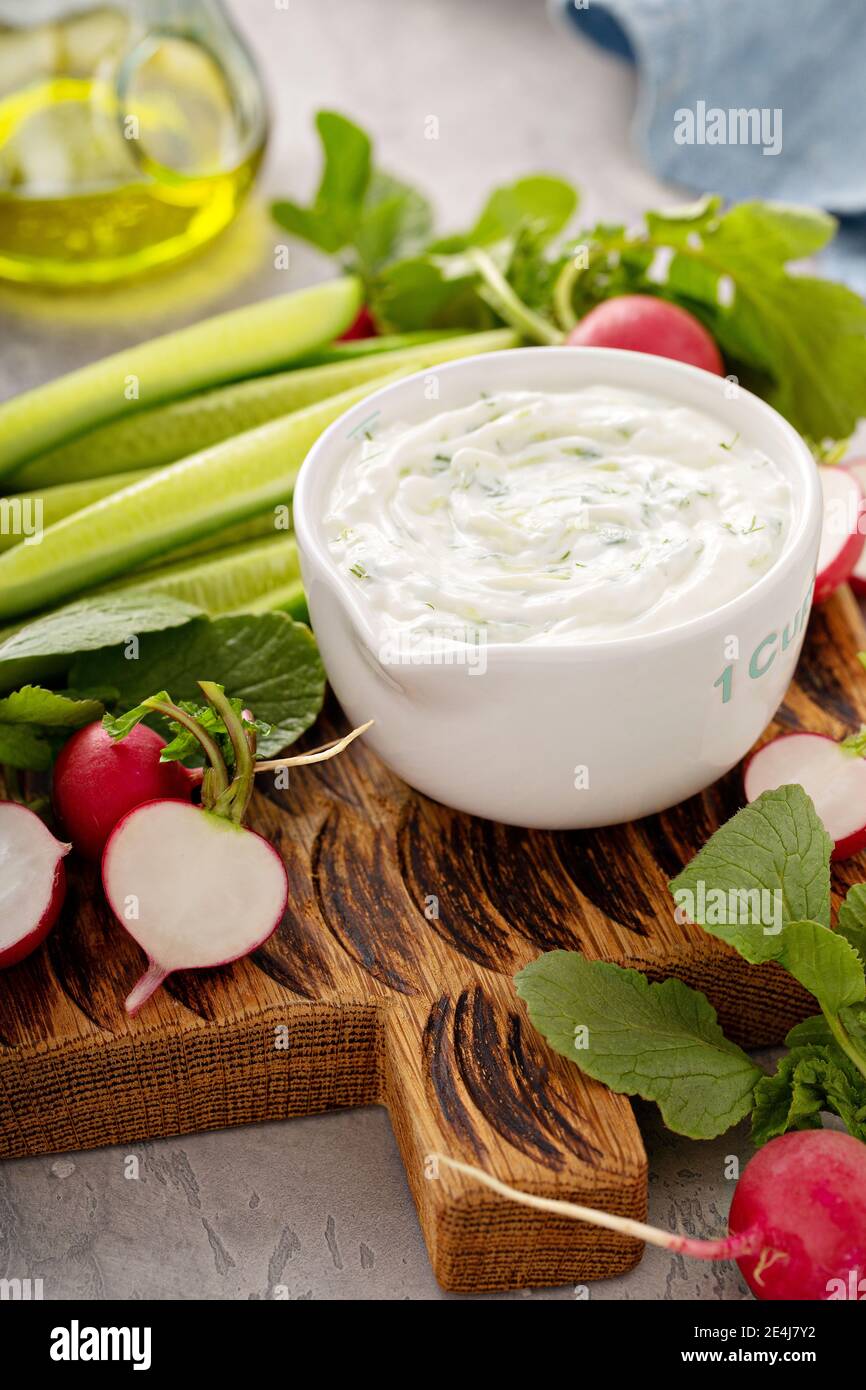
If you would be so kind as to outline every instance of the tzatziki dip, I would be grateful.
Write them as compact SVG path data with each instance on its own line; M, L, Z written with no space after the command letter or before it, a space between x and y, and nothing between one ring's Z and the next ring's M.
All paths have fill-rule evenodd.
M369 605L382 629L408 629L420 636L469 629L491 641L545 644L611 640L670 629L718 608L747 591L776 562L791 526L793 498L789 481L773 460L706 413L656 397L604 385L569 392L513 391L481 395L464 406L434 414L420 423L385 425L354 442L337 476L324 522L332 558Z

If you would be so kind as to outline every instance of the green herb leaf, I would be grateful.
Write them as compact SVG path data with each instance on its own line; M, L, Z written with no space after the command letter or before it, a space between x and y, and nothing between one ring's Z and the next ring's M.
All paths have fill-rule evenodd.
M839 1012L839 1019L854 1046L866 1063L866 1006L861 1001L841 1008Z
M590 248L591 269L580 290L583 310L599 298L630 291L661 294L697 314L707 324L730 365L745 383L756 388L802 432L816 442L847 437L866 410L866 306L856 293L836 283L788 271L788 265L821 249L835 234L836 220L817 209L748 201L722 211L719 198L708 198L684 211L647 213L645 232L623 233L622 229L597 229L585 240ZM674 251L663 279L649 279L649 266L628 258L632 246Z
M140 639L138 660L127 660L123 648L80 656L71 675L76 686L111 685L118 689L122 706L138 706L157 689L170 690L176 701L190 700L198 705L201 695L197 683L201 678L214 680L272 729L261 741L259 749L263 756L273 755L295 740L316 719L323 700L325 676L314 640L308 628L292 621L283 613L242 615L213 619L197 618L180 632L146 634Z
M319 186L312 204L306 207L287 199L272 204L273 218L291 233L330 254L342 252L348 267L368 278L387 261L413 254L431 234L432 214L426 198L408 184L373 167L371 140L356 124L334 111L319 111L315 122L322 146L323 166Z
M162 595L147 596L130 591L79 600L23 625L0 643L0 690L9 690L26 681L43 679L67 671L77 653L115 646L142 634L178 628L200 614L201 610L190 604Z
M142 703L121 714L114 715L106 714L103 720L103 726L111 738L119 741L126 737L137 725L148 719L153 719L155 713L149 704ZM162 690L155 695L147 698L165 702L171 701L168 692Z
M778 906L781 923L808 919L830 927L830 887L829 864L832 843L805 791L796 784L766 792L718 829L685 869L669 884L676 903L709 932L730 944L751 963L758 963L778 958L782 950L782 935L768 908ZM770 897L743 898L736 895L762 892ZM733 920L739 910L748 920Z
M0 763L20 770L47 771L62 738L56 737L98 719L104 710L102 704L96 700L77 699L34 686L27 686L0 700Z
M539 174L520 178L512 183L493 190L475 224L465 239L468 244L484 246L516 235L528 224L532 226L536 238L535 245L539 249L562 231L572 219L578 206L578 195L573 186L557 176Z
M36 686L26 686L0 700L0 724L35 724L62 729L76 729L99 718L102 712L101 702L89 699L77 699Z
M858 953L862 961L866 964L866 885L858 884L850 888L845 900L839 910L837 930Z
M227 765L231 769L234 765L234 751L230 736L223 720L213 706L186 701L173 702L169 693L163 690L152 696L145 702L122 714L103 718L103 726L112 738L121 740L144 719L157 724L161 721L153 707L154 702L165 704L177 703L177 707L193 717L202 728L216 738ZM181 762L197 766L203 762L201 743L189 729L175 720L165 719L165 723L173 736L162 750L160 756L162 762ZM257 743L268 739L273 731L264 721L243 718L244 704L240 698L230 698L229 703L243 727L257 735Z
M322 145L323 165L319 186L313 204L307 208L286 199L272 204L272 214L278 222L294 235L331 254L351 243L360 221L364 198L369 184L371 169L371 143L368 136L355 124L335 111L320 111L316 117L316 128Z
M199 705L188 701L180 701L179 706L188 714L192 715L205 731L215 736L228 767L233 768L235 759L230 735L222 718L212 706ZM201 762L201 745L191 731L174 721L169 721L169 728L174 736L162 751L160 760L164 761ZM273 732L270 725L263 721L244 717L244 702L236 697L229 699L230 707L238 717L242 727L256 734L257 748L266 742Z
M22 771L44 772L49 770L53 761L54 751L52 745L38 727L23 725L0 725L0 764Z
M781 963L819 1002L828 1013L837 1014L842 1008L866 1000L866 978L861 958L849 942L827 927L813 921L800 921L786 925L782 937Z
M826 1018L823 1014L817 1014L793 1026L785 1038L785 1046L791 1049L797 1047L815 1044L821 1045L828 1044L834 1041L832 1032Z
M821 1128L821 1113L827 1111L840 1117L851 1135L866 1141L866 1081L840 1049L832 1043L795 1048L780 1060L775 1074L760 1081L755 1090L755 1102L752 1120L752 1139L759 1146L789 1131Z
M532 1022L554 1048L614 1091L656 1101L669 1128L694 1138L712 1138L739 1121L751 1109L753 1089L763 1074L742 1050L723 1036L714 1011L705 996L674 979L651 985L643 974L608 963L588 960L576 952L554 951L540 957L515 976L517 992L527 1005Z

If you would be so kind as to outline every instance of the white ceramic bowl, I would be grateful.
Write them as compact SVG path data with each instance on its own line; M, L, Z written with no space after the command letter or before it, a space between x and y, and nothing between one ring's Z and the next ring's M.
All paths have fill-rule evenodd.
M570 347L518 349L460 360L388 385L347 412L315 443L300 472L294 498L294 520L312 621L330 681L351 723L376 720L366 739L385 762L411 785L456 809L519 825L546 828L576 828L613 824L665 809L706 787L740 760L775 714L794 672L810 608L821 528L822 504L816 466L803 440L781 416L759 398L709 373L659 357L614 350ZM739 435L771 456L793 484L794 516L786 543L774 566L744 594L705 615L664 631L609 641L550 646L507 643L487 645L483 672L466 664L382 664L376 620L359 586L338 571L321 527L336 474L352 444L350 434L375 416L373 427L416 420L466 404L482 391L533 389L565 391L602 383L657 394L717 417L724 432ZM439 399L430 399L435 378Z

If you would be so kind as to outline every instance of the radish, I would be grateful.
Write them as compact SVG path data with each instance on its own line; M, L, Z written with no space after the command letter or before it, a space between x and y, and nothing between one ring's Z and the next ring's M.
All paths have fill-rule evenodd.
M821 603L843 583L847 582L861 558L866 537L860 530L860 518L864 503L864 495L855 473L851 470L835 466L821 466L818 470L823 494L824 516L817 568L814 602Z
M751 1290L760 1300L830 1301L866 1290L866 1145L852 1137L829 1129L788 1133L770 1141L752 1157L739 1179L729 1214L729 1236L715 1240L703 1240L665 1232L638 1221L560 1200L535 1196L510 1187L476 1167L436 1154L428 1156L433 1164L440 1163L525 1206L579 1220L682 1254L705 1260L735 1259Z
M866 468L866 458L853 458L844 462L842 468L853 475L859 485L864 498L861 508L861 518L859 524L862 529L866 530ZM866 554L862 551L848 579L853 591L861 596L866 595Z
M112 830L126 813L142 803L158 799L190 800L202 776L174 762L162 763L159 758L166 742L159 734L139 723L121 743L114 740L99 721L77 731L62 748L55 765L53 780L53 803L57 815L76 850L90 860L98 860Z
M718 375L724 375L722 358L714 339L700 321L681 307L651 295L622 295L602 302L596 306L567 334L565 342L569 345L617 348L658 355L687 363Z
M351 325L336 339L337 342L358 340L376 336L378 332L375 322L369 309L366 305L362 305Z
M72 846L58 841L34 812L17 802L0 801L0 970L14 965L33 952L46 937L56 922L65 899L66 877L63 861Z
M744 788L747 802L755 801L763 792L791 784L800 784L811 799L826 830L835 843L831 858L836 861L848 858L866 848L866 761L860 748L839 743L827 735L810 733L792 733L778 736L755 751L744 767Z
M152 801L128 813L112 831L103 857L102 876L107 899L116 917L148 954L148 968L126 1000L126 1011L133 1015L172 971L222 965L249 953L266 940L280 924L287 903L288 881L285 867L276 849L260 836L222 816L178 800Z
M255 764L256 732L248 710L239 715L221 687L211 682L198 683L230 742L234 771L230 775L218 733L161 694L146 701L133 713L139 718L152 709L196 737L209 761L202 779L202 807L163 797L134 807L112 828L102 857L102 876L106 897L116 917L148 955L147 969L126 1000L126 1011L134 1015L174 970L220 966L242 957L261 945L277 928L285 911L288 895L288 874L278 851L261 836L244 826L256 772L322 761L340 752L369 725L324 748L290 758Z

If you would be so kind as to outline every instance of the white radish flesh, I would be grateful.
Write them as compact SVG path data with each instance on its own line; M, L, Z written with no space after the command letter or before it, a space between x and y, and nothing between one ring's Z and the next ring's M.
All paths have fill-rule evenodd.
M866 595L866 549L863 550L853 569L849 581L854 592L861 596ZM865 499L866 495L866 458L855 458L845 462L843 466L858 482ZM861 510L861 526L866 527L866 499Z
M824 518L818 559L814 601L819 604L850 578L858 562L862 558L866 536L860 531L860 520L864 499L860 484L853 471L835 466L821 466L819 470L824 506Z
M149 955L149 971L127 1000L127 1010L133 1014L172 971L218 966L250 953L273 933L283 916L289 892L285 865L276 850L259 835L227 819L183 802L166 800L148 803L129 813L115 828L106 846L102 866L103 882L108 901L119 921Z
M71 846L58 841L34 812L16 802L0 802L0 969L13 965L22 960L41 944L57 920L65 897L66 878L63 861Z
M844 749L831 737L810 733L795 733L777 737L752 754L744 772L745 796L750 803L764 792L789 784L800 784L809 796L827 832L834 841L833 860L845 859L866 847L866 759Z

